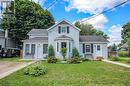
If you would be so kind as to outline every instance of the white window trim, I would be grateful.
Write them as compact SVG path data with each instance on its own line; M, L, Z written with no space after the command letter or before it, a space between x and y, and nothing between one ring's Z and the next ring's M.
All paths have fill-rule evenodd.
M85 53L87 54L91 54L91 44L85 44ZM86 45L89 45L90 47L90 52L86 52Z

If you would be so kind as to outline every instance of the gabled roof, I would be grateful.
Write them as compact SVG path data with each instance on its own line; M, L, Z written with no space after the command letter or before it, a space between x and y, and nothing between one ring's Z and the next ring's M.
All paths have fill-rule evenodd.
M28 35L32 35L33 34L34 35L35 34L48 35L48 33L47 29L32 29L28 34Z
M47 42L48 42L48 37L35 37L33 38L28 39L24 40L21 41L25 42L36 41L40 42L38 41Z
M79 38L79 42L104 42L108 43L109 41L102 36L80 36Z
M62 24L60 23L65 24L66 23L70 25L76 29L80 31L81 31L81 30L72 24L67 20L66 19L62 19L62 20L58 22L54 25L48 29L46 30L50 30L55 27L59 24Z

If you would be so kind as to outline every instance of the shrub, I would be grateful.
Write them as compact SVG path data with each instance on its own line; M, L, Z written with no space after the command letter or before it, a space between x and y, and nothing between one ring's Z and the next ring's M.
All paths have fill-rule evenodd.
M55 56L54 51L54 49L52 45L50 45L48 49L48 57Z
M36 77L42 75L46 74L47 72L47 68L44 66L39 64L35 64L35 65L30 66L25 69L24 72L25 75L28 75Z
M113 61L119 61L120 60L119 57L110 57L110 60Z
M128 51L119 51L118 54L120 57L128 57Z
M50 63L55 63L59 60L55 57L53 56L50 57L49 56L47 62Z
M61 51L60 51L63 57L63 60L66 60L65 55L66 57L67 49L68 48L61 48Z
M101 61L105 58L101 57L96 57L97 62L98 61Z
M130 65L130 59L126 61L128 62L126 63L129 63Z
M70 58L68 61L68 63L74 64L79 63L80 63L80 58L78 57L72 57L74 58Z
M91 60L86 58L82 58L79 60L86 61L91 61Z
M79 57L79 53L77 49L78 48L73 48L72 53L72 57Z

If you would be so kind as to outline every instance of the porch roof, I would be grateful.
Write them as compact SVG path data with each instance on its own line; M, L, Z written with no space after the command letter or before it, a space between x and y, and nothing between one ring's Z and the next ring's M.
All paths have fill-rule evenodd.
M48 42L48 37L36 37L28 39L24 40L21 41L25 42L31 42L35 41L42 42Z
M65 35L62 35L58 37L54 40L69 40L73 41L73 39L72 38Z

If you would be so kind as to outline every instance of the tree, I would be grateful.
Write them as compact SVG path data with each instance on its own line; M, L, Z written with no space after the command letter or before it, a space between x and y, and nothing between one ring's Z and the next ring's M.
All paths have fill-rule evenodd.
M130 56L130 32L128 33L126 34L128 34L127 39L128 48L129 54L129 58Z
M90 24L85 24L78 22L75 23L76 28L77 26L80 30L81 28L80 35L95 35L102 36L106 38L107 38L107 36L103 31L97 30Z
M3 14L2 24L1 24L3 29L8 29L9 31L9 36L14 40L15 40L17 45L21 45L21 40L23 40L27 38L27 34L31 29L35 28L42 29L46 29L52 26L55 22L53 17L49 11L45 10L39 5L34 2L33 2L29 0L15 0L15 7L14 9L14 4L13 4L14 2L12 1L10 6L6 8L11 8L11 10L15 9L15 15L7 15L8 13L6 10L4 16Z
M67 49L68 48L61 48L61 51L60 51L63 57L63 60L66 60L65 55L66 57Z
M54 51L54 49L52 45L50 45L48 49L48 57L52 57L55 56Z
M122 27L123 28L122 32L121 30L122 40L123 38L122 43L126 43L127 42L128 34L130 31L130 22L129 22Z
M117 51L117 47L115 43L112 45L112 51Z
M72 53L72 57L79 57L79 53L77 49L78 48L73 48Z

